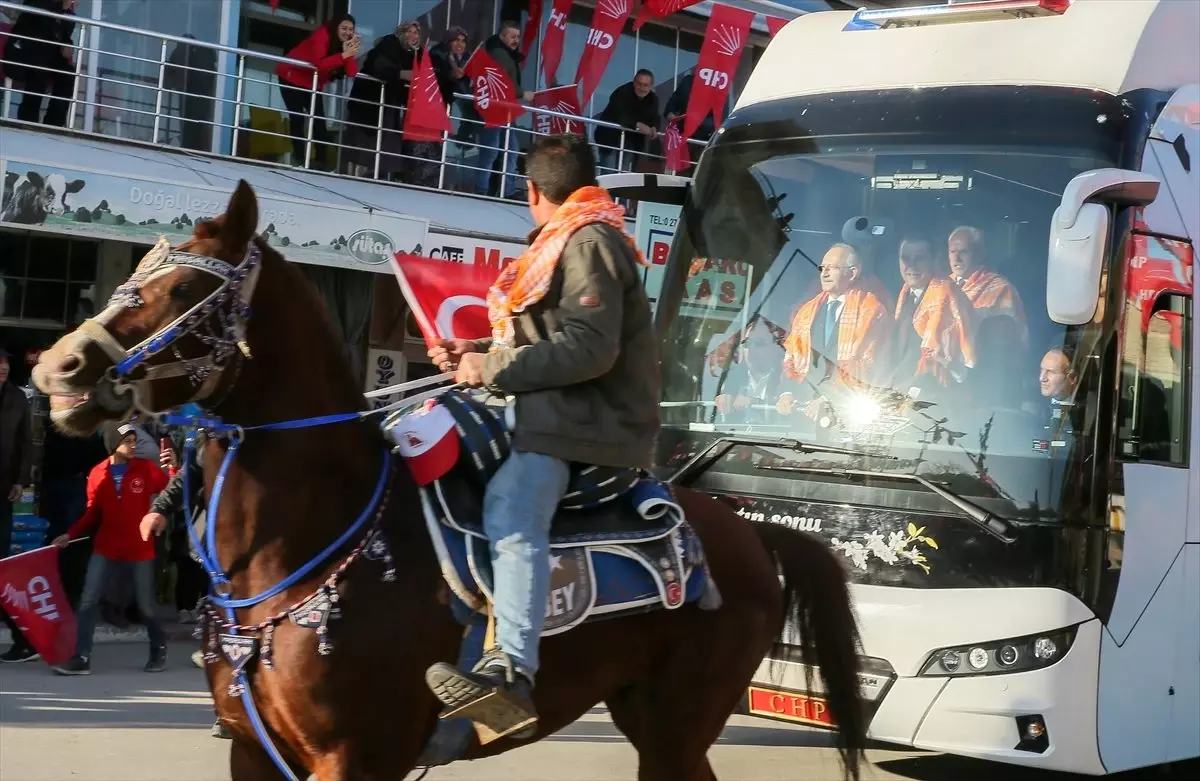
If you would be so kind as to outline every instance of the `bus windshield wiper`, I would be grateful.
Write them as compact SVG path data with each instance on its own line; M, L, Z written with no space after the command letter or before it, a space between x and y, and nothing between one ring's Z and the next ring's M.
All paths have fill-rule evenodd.
M758 469L828 475L852 479L865 477L913 482L936 494L961 512L964 517L985 532L1007 544L1013 544L1016 540L1013 523L987 510L921 475L885 472L872 470L844 469L832 467L813 467L782 465L758 465Z
M802 453L820 453L878 458L895 461L895 456L877 456L853 449L807 443L793 438L732 434L717 438L704 449L692 457L668 479L668 483L686 485L688 480L704 472L736 446L751 446L772 447Z

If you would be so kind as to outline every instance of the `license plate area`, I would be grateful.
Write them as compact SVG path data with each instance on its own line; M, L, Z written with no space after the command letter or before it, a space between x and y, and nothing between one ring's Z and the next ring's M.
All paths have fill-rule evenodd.
M753 685L748 690L748 710L751 715L759 716L829 729L836 728L826 700L820 696L797 691Z

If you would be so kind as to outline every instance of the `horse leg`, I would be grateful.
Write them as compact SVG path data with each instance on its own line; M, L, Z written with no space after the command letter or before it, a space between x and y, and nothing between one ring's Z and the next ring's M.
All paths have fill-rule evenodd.
M730 714L740 701L770 639L775 619L759 604L727 604L715 613L693 610L686 629L647 677L631 685L606 701L616 726L628 737L640 755L638 781L717 781L707 758L707 751L720 735Z

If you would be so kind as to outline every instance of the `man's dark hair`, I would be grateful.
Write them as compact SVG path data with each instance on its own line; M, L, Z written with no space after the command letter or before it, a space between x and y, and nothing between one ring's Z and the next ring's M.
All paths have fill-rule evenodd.
M595 159L591 146L585 137L571 134L539 137L534 142L524 159L524 172L541 194L553 203L562 204L576 191L584 187L597 185Z
M510 20L503 20L499 26L498 33L501 33L509 29L517 30L519 32L521 31L521 27L518 22Z
M654 82L654 76L653 72L648 69L642 68L637 71L633 77L635 80L639 77L644 75L650 77L651 81Z

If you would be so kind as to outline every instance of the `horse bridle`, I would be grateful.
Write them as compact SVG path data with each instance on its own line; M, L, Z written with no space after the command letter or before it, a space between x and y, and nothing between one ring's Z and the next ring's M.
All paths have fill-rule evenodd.
M210 399L236 356L251 357L246 335L251 300L261 269L261 250L251 241L241 262L236 266L212 257L173 250L164 235L142 260L129 279L115 290L104 311L81 324L78 331L95 342L113 362L101 381L115 397L132 390L137 409L150 414L147 385L156 380L186 376L196 390L190 402L201 402ZM219 278L222 282L216 289L175 319L129 350L122 346L106 327L120 312L145 306L140 290L157 276L178 267L192 268ZM199 358L186 358L179 352L178 341L188 335L194 335L210 350ZM150 364L151 359L169 349L174 360Z

